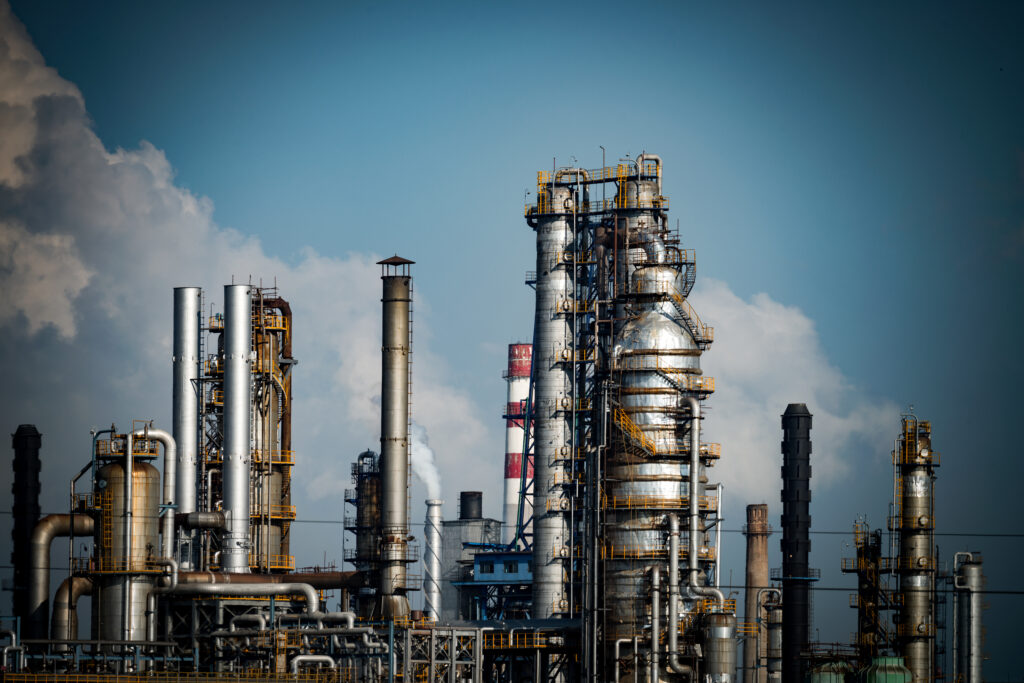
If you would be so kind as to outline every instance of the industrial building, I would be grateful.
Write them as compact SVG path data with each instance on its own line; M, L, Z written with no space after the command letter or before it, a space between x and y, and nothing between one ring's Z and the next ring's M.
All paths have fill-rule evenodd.
M25 424L14 433L14 615L5 618L4 680L47 681L262 678L285 681L580 681L792 683L858 671L868 680L981 682L983 572L980 554L958 553L949 572L940 565L934 541L934 485L938 464L929 423L905 414L893 450L893 498L886 555L881 533L860 522L853 533L858 556L843 561L843 570L857 576L855 641L827 651L811 640L811 596L818 573L811 563L812 412L803 402L781 406L781 568L768 568L769 512L766 504L748 507L745 612L741 617L721 586L722 502L726 485L713 474L724 449L702 437L715 384L700 363L716 337L688 299L696 279L696 258L669 223L661 157L646 153L600 169L558 168L537 174L536 202L525 206L525 218L536 239L536 263L526 282L536 292L532 340L510 345L506 372L503 520L484 518L480 491L459 492L459 518L443 520L440 500L410 501L413 262L397 255L380 262L383 289L380 450L353 454L352 488L344 492L347 571L301 565L290 551L291 524L300 513L293 502L292 384L301 381L293 354L291 305L276 289L236 283L224 287L221 313L213 313L204 291L190 286L173 290L173 412L168 429L146 422L100 430L92 436L92 457L78 472L40 472L42 434ZM50 548L57 537L88 541L60 586L50 587ZM39 480L72 482L69 510L39 518ZM954 593L953 671L945 670L940 583ZM410 520L424 511L422 547L413 540ZM91 600L91 625L78 624L77 603ZM409 596L422 589L424 610L411 610ZM325 591L341 596L338 611L327 608ZM411 570L422 557L423 575Z

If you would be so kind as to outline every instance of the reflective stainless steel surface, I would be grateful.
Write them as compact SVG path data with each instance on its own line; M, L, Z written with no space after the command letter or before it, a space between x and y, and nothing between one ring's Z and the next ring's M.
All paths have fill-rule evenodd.
M224 326L224 411L223 480L223 504L228 530L222 535L221 562L222 570L228 572L249 572L249 537L251 434L250 410L251 392L252 316L251 289L249 285L226 285L224 289L225 309Z

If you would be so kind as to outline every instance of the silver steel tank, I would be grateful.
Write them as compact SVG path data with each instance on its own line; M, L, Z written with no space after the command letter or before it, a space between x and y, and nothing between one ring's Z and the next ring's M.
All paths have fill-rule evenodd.
M982 556L977 553L957 553L955 563L955 603L954 680L964 683L979 683L983 682L984 643L982 613L984 608L983 595L985 581L983 573Z
M150 562L160 557L159 526L159 509L161 478L159 470L148 462L135 458L133 465L133 500L131 507L133 523L130 547L126 547L124 537L126 519L124 494L125 470L121 462L109 462L97 471L94 495L100 509L100 518L94 534L98 571L94 576L92 623L94 638L106 640L145 639L146 600L155 575L156 568ZM129 617L126 621L124 610L126 591L130 594L128 601Z
M737 662L736 618L733 614L713 613L707 615L704 629L705 663L706 680L712 683L733 683Z

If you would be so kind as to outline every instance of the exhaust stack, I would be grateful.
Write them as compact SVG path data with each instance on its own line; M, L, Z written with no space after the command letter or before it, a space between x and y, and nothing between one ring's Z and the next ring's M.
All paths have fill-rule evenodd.
M442 500L432 499L426 501L427 510L425 531L426 545L424 558L425 572L425 584L424 588L425 610L427 617L436 621L440 618L441 606L441 590L440 586L441 576L441 557Z
M744 531L747 540L746 555L745 620L749 623L758 623L761 610L759 599L762 590L770 587L767 552L767 540L771 530L768 520L768 506L764 504L752 504L747 506L747 522ZM760 668L759 663L763 656L767 639L760 637L744 640L743 683L767 683L767 671Z
M383 286L383 329L381 409L381 454L380 459L382 507L381 511L382 559L380 594L381 615L386 618L409 616L409 606L406 594L409 531L407 501L409 482L409 420L412 280L408 269L415 262L396 256L381 261Z
M526 404L529 396L530 376L532 360L532 344L516 343L508 346L508 366L505 375L507 382L507 402L504 416L506 420L506 440L502 542L508 545L516 538L519 520L520 491L524 481L523 477L525 468L525 481L530 482L533 477L533 462L524 457L525 436ZM524 501L522 516L524 523L532 514L532 497Z
M783 483L782 496L783 508L782 521L783 537L781 542L783 595L782 616L782 683L800 683L804 678L801 655L809 640L809 583L812 579L809 564L810 541L809 534L811 519L809 513L811 468L810 464L812 416L804 403L788 405L782 417L783 437L782 445L783 461L782 471Z
M250 397L251 390L252 320L251 287L247 285L226 285L224 289L225 305L224 396L223 502L228 528L222 540L221 567L225 573L247 573L249 569L249 479L251 452Z

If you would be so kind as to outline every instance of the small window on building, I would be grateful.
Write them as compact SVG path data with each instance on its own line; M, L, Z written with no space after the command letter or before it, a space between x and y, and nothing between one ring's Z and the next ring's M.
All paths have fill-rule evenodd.
M531 559L529 562L528 560L528 571L531 575L533 572L533 563Z
M493 562L480 562L480 574L494 574L494 566Z
M518 561L504 561L504 571L506 574L518 572Z

